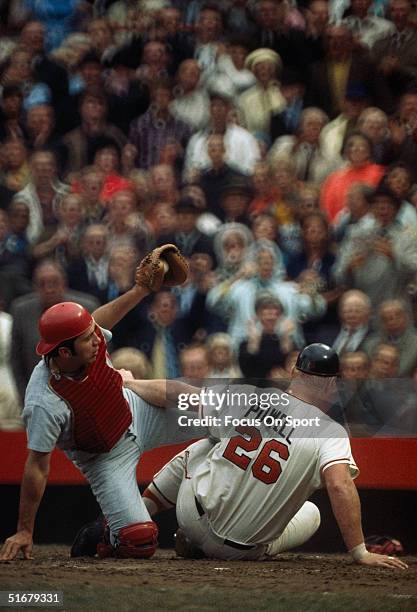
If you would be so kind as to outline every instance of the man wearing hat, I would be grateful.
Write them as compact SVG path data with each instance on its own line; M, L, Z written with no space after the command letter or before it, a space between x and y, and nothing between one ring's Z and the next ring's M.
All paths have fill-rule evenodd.
M253 134L258 134L269 135L270 131L270 127L271 117L282 111L286 104L285 100L280 90L278 79L282 66L281 58L276 52L268 48L261 48L255 50L247 56L245 63L245 67L253 72L257 80L256 84L242 94L239 99L239 106L243 115L244 123L249 131Z
M27 388L23 416L27 431L29 453L22 480L17 533L7 539L0 555L0 560L12 560L21 550L27 560L31 558L35 518L47 483L51 455L56 445L62 449L84 475L90 484L108 524L108 537L96 548L100 557L146 558L154 553L157 543L157 527L151 520L140 495L136 479L136 466L142 452L152 447L186 439L195 434L190 427L180 432L175 418L170 420L167 412L157 408L124 387L127 378L133 378L129 372L115 370L111 365L107 351L107 343L111 338L110 330L133 308L149 294L152 287L157 255L151 252L136 270L136 284L124 294L94 311L93 316L82 306L74 302L60 302L47 309L39 320L40 340L35 351L43 358L34 369ZM142 395L153 403L154 381L143 381ZM185 267L177 280L184 282Z
M203 252L208 253L213 256L212 240L197 229L196 225L199 215L203 212L195 203L191 197L184 197L177 202L175 206L175 210L177 214L177 225L178 229L172 234L161 235L158 240L158 245L168 243L174 244L180 249L184 256L189 257L194 253L199 252Z
M401 203L386 187L378 187L370 197L370 213L353 226L348 235L342 243L338 258L335 265L334 272L337 282L362 291L370 298L373 307L378 307L384 300L408 296L407 285L415 276L417 272L417 246L414 236L402 225L397 216Z
M406 569L407 565L397 558L367 552L361 525L360 501L353 479L360 473L352 456L348 435L344 428L329 417L328 412L336 392L336 383L339 372L339 360L335 351L326 345L316 343L305 347L298 356L287 394L276 393L277 388L261 391L250 385L231 387L230 391L239 391L239 407L227 403L227 388L221 388L225 407L220 410L202 395L199 408L199 417L207 419L209 439L196 442L174 458L156 474L153 481L144 493L144 499L151 516L176 504L179 531L177 535L177 552L182 556L200 558L205 556L229 560L258 559L264 556L272 557L305 543L320 526L320 511L308 499L315 490L326 486L334 513L347 549L354 562L363 565ZM248 397L258 394L258 404L248 407L243 398ZM272 408L272 392L279 405ZM273 425L272 413L281 415ZM214 415L218 420L212 424L210 420ZM235 420L228 425L227 416Z

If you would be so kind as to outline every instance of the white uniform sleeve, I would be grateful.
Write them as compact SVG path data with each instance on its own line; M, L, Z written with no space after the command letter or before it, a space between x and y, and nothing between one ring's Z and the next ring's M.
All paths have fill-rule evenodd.
M65 418L56 413L52 413L41 406L36 405L30 408L25 408L22 415L26 426L28 442L28 449L40 452L51 452L55 447L59 438L64 431L67 424ZM69 416L69 409L67 411Z
M347 464L349 467L350 475L355 479L359 474L359 470L354 461L351 450L349 439L346 434L339 437L330 437L320 441L319 450L319 457L318 466L320 473L322 473L331 466L337 464Z

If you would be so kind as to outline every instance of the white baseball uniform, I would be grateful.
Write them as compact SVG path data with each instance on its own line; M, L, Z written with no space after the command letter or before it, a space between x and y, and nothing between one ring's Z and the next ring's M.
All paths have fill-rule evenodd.
M271 555L299 545L310 537L319 526L320 516L317 508L307 500L313 492L323 486L322 471L337 463L347 464L353 477L357 476L358 470L352 457L348 436L343 427L333 421L317 408L291 396L283 417L309 418L311 423L320 423L316 432L312 426L296 428L286 425L272 429L260 423L241 425L231 429L223 424L209 427L209 439L197 442L175 457L154 476L152 490L162 502L176 504L178 523L191 541L209 556L231 559L244 558L257 558L266 552ZM199 416L220 416L215 410L202 407Z

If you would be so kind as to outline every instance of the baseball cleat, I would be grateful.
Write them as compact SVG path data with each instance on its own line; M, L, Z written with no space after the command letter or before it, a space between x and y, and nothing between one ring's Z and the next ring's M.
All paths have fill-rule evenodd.
M97 519L86 524L80 529L75 538L71 547L70 557L78 557L85 556L94 557L97 553L97 545L104 540L105 531L106 527L106 523L103 515L101 513Z

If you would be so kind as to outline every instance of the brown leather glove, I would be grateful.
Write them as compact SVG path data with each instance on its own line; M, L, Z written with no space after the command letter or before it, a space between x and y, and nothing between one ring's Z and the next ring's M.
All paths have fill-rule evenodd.
M172 244L166 244L151 251L141 262L136 270L135 279L135 283L140 286L144 287L151 291L156 292L160 290L162 286L169 287L180 285L186 281L188 273L188 264L176 246Z

